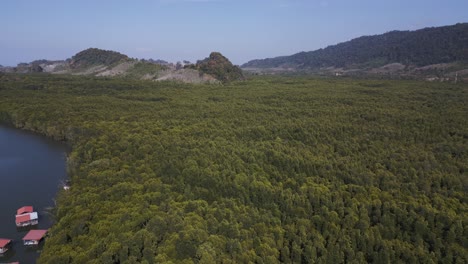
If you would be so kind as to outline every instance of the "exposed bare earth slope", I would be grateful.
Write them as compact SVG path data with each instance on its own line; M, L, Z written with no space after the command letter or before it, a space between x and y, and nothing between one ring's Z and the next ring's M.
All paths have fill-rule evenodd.
M63 61L57 61L39 60L28 63L22 63L15 67L0 67L0 72L29 73L37 73L42 72L56 74L87 75L101 77L116 77L160 81L169 80L190 83L218 83L232 81L243 78L241 70L220 54L216 53L218 56L223 58L222 64L211 63L209 71L202 67L197 67L198 64L175 65L171 63L160 63L157 61L132 59L123 54L113 51L91 48L78 53L71 58ZM237 71L237 75L233 77L232 73Z

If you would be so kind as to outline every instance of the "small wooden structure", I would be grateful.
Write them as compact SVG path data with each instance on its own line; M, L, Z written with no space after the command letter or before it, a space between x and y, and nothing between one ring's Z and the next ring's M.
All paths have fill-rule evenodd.
M6 239L0 238L0 255L2 255L8 251L12 240L8 239Z
M23 244L28 246L31 245L38 245L43 238L44 238L48 231L49 230L30 230L23 239Z
M36 211L35 213L32 206L23 206L17 210L16 219L16 226L19 227L23 227L33 225L37 225L38 223L38 215Z

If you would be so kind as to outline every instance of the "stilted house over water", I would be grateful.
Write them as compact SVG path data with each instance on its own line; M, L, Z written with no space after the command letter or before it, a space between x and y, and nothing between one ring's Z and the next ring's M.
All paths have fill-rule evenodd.
M33 225L37 225L38 223L38 215L36 211L35 213L32 206L25 206L23 207L22 207L17 210L16 219L16 226L19 227L23 227Z
M11 243L11 240L10 239L6 239L0 238L0 255L4 254L5 253L9 250L9 247Z
M23 244L28 246L31 245L38 245L43 238L44 238L48 231L49 230L30 230L23 239Z

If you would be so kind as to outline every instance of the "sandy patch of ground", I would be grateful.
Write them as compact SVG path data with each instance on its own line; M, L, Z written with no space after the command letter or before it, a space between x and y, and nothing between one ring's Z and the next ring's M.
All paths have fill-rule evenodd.
M445 69L450 67L453 66L453 63L443 63L439 64L433 64L421 67L416 68L415 70L419 70L423 71L428 70Z
M71 74L76 75L93 75L100 72L105 71L107 68L107 66L103 65L97 65L88 68L83 71L75 72Z
M180 69L182 70L171 71L167 71L161 72L160 77L156 79L156 81L173 80L189 83L219 83L219 81L210 75L206 74L200 74L200 72L196 70L190 69Z
M127 73L127 71L135 65L135 62L131 61L132 62L125 62L121 63L114 67L110 69L107 69L103 71L95 75L97 76L110 76L108 77L114 76L123 75Z

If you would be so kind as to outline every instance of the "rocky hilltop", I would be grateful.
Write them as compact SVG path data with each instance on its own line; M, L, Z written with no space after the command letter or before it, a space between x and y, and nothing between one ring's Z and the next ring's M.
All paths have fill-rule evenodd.
M212 52L209 57L196 63L195 68L196 69L205 74L208 74L213 76L217 79L223 82L227 82L244 79L242 71L239 67L235 66L225 57L221 53L217 52Z

